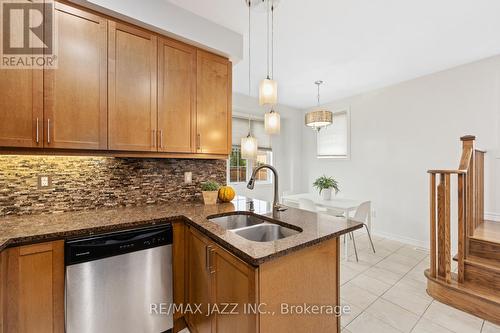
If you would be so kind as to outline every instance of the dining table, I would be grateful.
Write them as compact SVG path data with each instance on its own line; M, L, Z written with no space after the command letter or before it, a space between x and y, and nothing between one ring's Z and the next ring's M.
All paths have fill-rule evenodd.
M326 209L325 214L337 214L342 215L347 218L352 218L360 205L365 202L369 202L370 206L370 213L365 221L359 221L365 223L371 233L371 200L365 200L335 197L335 196L328 200L324 199L317 193L301 193L299 194L282 195L282 204L291 207L300 208L300 199L306 199L312 201L319 211ZM349 237L345 237L345 259L347 260L349 256Z

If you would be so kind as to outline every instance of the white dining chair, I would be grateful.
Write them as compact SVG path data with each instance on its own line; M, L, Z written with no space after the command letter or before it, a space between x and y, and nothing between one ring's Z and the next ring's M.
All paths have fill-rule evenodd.
M364 202L358 206L354 215L351 219L357 222L358 222L362 223L366 230L368 235L369 241L371 245L374 254L375 253L376 253L369 229L366 223L367 220L370 213L371 207L371 203L369 202ZM350 233L350 236L353 241L356 256L356 260L359 261L357 252L356 245L353 233Z
M346 254L348 245L346 241L346 237L349 236L353 243L353 246L355 253L356 260L359 261L357 249L353 232L349 232L351 233L345 234L343 236L344 247L346 248ZM326 214L337 217L345 218L346 217L344 211L343 211L336 209L331 208L327 208Z

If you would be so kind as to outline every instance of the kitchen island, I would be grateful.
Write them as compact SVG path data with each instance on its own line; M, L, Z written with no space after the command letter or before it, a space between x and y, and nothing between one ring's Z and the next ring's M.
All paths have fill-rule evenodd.
M233 202L211 206L194 203L170 203L140 207L116 208L48 215L11 217L0 218L0 314L4 327L9 327L9 321L28 320L36 316L24 317L11 311L24 312L23 302L12 298L8 292L24 288L23 283L35 290L30 283L47 283L42 276L31 281L28 277L20 277L22 260L12 260L9 251L39 244L56 244L50 248L52 269L48 269L53 289L38 291L45 297L37 297L36 304L29 309L47 309L47 299L53 303L51 317L46 321L58 332L64 325L64 284L64 262L57 262L65 256L60 253L60 242L72 237L85 236L155 224L172 223L174 227L173 264L174 268L174 302L185 306L174 314L177 330L186 322L192 332L277 332L331 332L340 331L340 319L336 314L339 310L339 236L360 228L362 224L350 220L323 215L291 208L275 214L269 212L271 204L238 196ZM267 224L275 224L295 231L292 235L276 240L263 242L250 240L231 230L213 222L213 218L236 214L263 218ZM201 312L186 311L186 305L201 305ZM249 211L249 201L253 202L254 211Z

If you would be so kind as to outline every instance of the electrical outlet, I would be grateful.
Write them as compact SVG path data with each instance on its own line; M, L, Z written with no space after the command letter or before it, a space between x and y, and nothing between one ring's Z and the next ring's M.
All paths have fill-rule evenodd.
M192 182L192 172L185 172L184 175L184 182L187 184L191 184Z
M52 183L51 177L48 175L41 175L39 176L38 177L38 188L41 189L46 189L51 187Z

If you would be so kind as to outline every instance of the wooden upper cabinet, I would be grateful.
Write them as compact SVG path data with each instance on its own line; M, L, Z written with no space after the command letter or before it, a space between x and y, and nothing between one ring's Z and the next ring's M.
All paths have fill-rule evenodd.
M16 69L5 69L0 71L0 146L7 147L43 147L43 75L42 70Z
M56 2L54 14L57 28L58 67L54 69L18 69L0 70L0 147L125 151L117 154L129 156L157 156L161 157L188 156L208 158L222 158L229 154L231 149L232 63L227 59L129 24L113 21L103 15L64 3Z
M8 261L2 266L6 269L5 278L5 306L3 322L5 332L33 333L37 332L64 333L64 241L56 241L6 249L7 254L2 260Z
M153 34L141 29L135 28L125 24L108 21L109 26L108 49L109 54L108 65L108 76L109 84L108 89L109 149L114 150L141 151L157 151L157 37Z
M196 96L196 48L187 45L170 39L159 38L158 60L158 143L158 150L164 152L170 152L189 153L195 151L196 130L195 126Z
M197 57L197 152L209 154L229 154L231 149L231 117L232 113L231 98L232 85L231 81L232 75L232 71L231 62L226 59L198 49Z
M45 135L44 147L53 148L96 149L107 149L107 20L101 17L57 2L55 15L58 38L58 68L44 70Z

